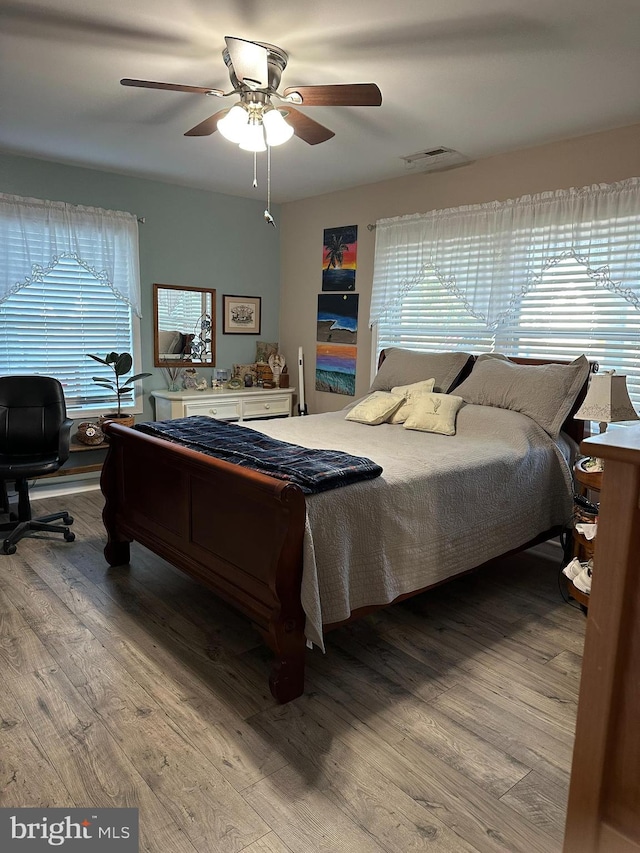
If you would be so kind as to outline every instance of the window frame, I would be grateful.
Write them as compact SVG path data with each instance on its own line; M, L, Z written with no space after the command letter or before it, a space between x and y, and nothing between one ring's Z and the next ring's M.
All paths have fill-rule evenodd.
M0 305L10 305L3 314L6 337L3 352L4 369L10 375L32 373L52 375L62 381L69 418L84 419L112 412L118 405L117 397L99 389L90 379L99 369L91 370L89 357L80 368L80 357L90 352L102 356L115 349L132 353L132 375L141 372L142 358L138 219L131 213L0 193L0 233L5 247L4 262L0 272ZM142 382L133 385L132 393L120 398L120 408L128 414L142 414L144 404ZM40 346L49 348L46 356L39 362ZM21 352L25 366L20 366Z

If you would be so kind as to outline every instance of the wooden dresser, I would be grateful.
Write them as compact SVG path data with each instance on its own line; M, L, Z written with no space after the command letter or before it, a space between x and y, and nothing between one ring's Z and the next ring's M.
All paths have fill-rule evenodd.
M613 430L581 442L581 452L604 459L598 534L595 541L594 568L589 607L564 846L565 853L640 853L640 430L639 426Z

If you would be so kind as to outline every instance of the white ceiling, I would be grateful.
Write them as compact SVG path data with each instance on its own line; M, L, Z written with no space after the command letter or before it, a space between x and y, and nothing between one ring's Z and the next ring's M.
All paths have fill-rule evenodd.
M376 81L384 94L382 107L310 107L307 114L336 132L334 139L313 147L296 138L273 152L273 201L282 202L405 175L403 156L438 146L453 148L473 159L640 121L640 0L365 0L310 2L304 0L9 0L0 0L0 148L5 151L163 180L251 198L252 158L217 134L200 138L184 138L185 131L230 103L201 95L120 87L119 80L124 77L230 89L221 54L226 34L276 44L290 54L280 86Z

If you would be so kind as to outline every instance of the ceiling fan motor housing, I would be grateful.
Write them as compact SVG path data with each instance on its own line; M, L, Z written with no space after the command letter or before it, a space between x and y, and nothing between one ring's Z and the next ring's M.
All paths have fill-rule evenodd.
M281 80L281 76L288 63L288 54L279 47L268 43L260 42L255 42L266 49L267 53L268 83L268 89L273 91L277 90ZM225 48L222 52L223 59L230 75L230 79L234 89L240 89L247 88L238 79L235 73L228 48Z

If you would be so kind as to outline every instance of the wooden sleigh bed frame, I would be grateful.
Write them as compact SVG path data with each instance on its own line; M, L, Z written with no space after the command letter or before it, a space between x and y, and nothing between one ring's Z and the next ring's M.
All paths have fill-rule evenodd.
M305 614L300 600L303 542L306 512L304 494L297 486L111 422L107 428L110 443L101 478L101 486L105 499L103 518L108 538L104 553L109 566L121 566L130 562L130 541L136 541L215 592L220 597L251 620L275 655L269 681L271 693L280 704L300 696L304 690L305 634ZM586 392L586 382L562 429L579 443L583 436L583 422L572 419ZM514 551L523 550L560 533L555 527ZM250 536L238 531L238 518L252 518ZM374 605L353 612L348 622L376 609ZM511 359L520 364L549 364L545 360ZM431 589L431 585L394 599L398 601ZM325 625L325 631L338 625Z

